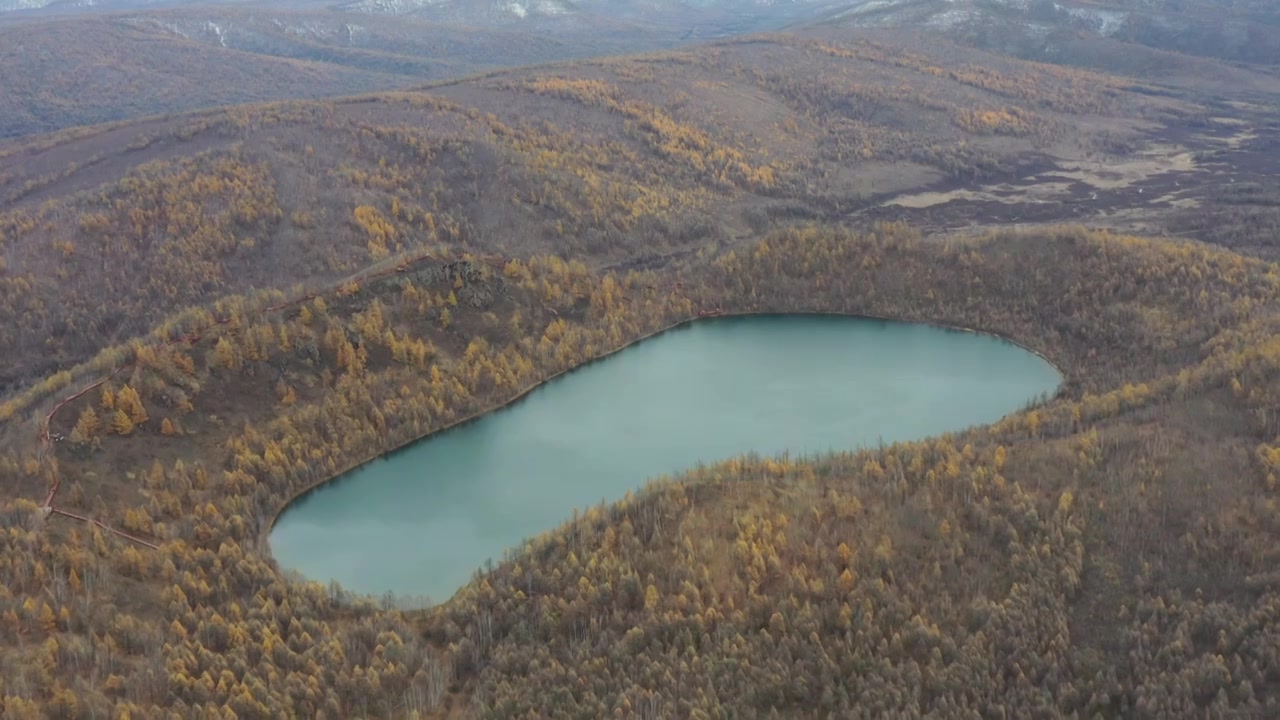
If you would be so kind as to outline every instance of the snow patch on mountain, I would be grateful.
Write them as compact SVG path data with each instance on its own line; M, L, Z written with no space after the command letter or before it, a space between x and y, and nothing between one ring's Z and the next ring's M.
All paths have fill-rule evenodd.
M1121 29L1129 16L1124 12L1093 8L1067 7L1054 5L1058 8L1064 10L1074 18L1084 21L1089 24L1094 32L1106 36L1112 36Z
M206 30L212 33L216 39L217 43L224 48L227 47L226 36L222 27L218 24L211 21L206 21L205 26Z
M381 14L396 15L405 14L445 4L446 0L356 0L358 1L341 6L344 10L371 14Z
M570 13L570 9L564 5L553 0L542 0L536 4L538 12L544 15L561 15Z
M970 9L955 9L933 15L924 23L929 27L937 29L948 30L967 24L980 17L979 13ZM948 0L949 3L955 0Z
M45 7L52 3L53 0L0 0L0 12L8 12L22 10L37 9Z

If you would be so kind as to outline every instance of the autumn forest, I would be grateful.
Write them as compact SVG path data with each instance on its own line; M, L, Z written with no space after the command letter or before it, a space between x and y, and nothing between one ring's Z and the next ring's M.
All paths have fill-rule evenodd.
M1049 718L1274 717L1280 714L1280 270L1275 252L1274 89L1264 72L1231 104L1198 77L1161 87L1131 75L1019 60L917 35L824 26L802 32L733 39L666 52L503 71L416 89L326 100L274 102L65 130L0 144L0 602L0 716L7 718ZM990 425L914 442L809 458L741 456L657 480L616 503L587 507L478 572L454 598L425 609L282 571L265 536L290 501L367 460L510 402L546 380L659 332L706 316L761 313L843 313L968 328L1006 337L1050 359L1066 376L1060 392ZM1212 66L1239 79L1250 69Z

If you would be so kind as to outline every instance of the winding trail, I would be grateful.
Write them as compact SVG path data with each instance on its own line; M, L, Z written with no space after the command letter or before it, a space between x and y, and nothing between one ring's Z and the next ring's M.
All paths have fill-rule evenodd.
M56 514L80 520L97 526L107 531L152 549L159 550L160 547L148 541L110 526L96 519L51 506L46 506L45 510L49 514Z
M365 272L337 281L313 291L283 302L261 308L256 314L261 315L304 303L352 284L359 284L406 271L412 266L426 260L463 261L465 257L443 258L425 251L416 255L405 258L385 269ZM87 384L58 402L40 421L38 436L40 452L47 457L54 457L55 449L49 428L56 414L66 406L104 384L123 371L136 365L136 361L128 361L103 376ZM160 550L159 546L145 539L110 526L100 520L58 507L54 503L62 484L60 474L55 473L50 487L41 509L46 516L59 515L94 525L106 531L151 549ZM177 338L154 344L153 348L166 348L177 344L194 345L211 327L230 323L231 317L215 318L208 327ZM500 270L505 265L502 256L471 256Z

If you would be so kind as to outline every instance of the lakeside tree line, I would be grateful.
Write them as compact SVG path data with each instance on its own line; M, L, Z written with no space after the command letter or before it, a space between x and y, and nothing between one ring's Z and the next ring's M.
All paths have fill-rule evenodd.
M655 271L602 273L556 258L425 258L394 272L291 303L277 294L240 298L172 319L146 340L113 351L13 409L0 476L22 494L5 502L0 558L0 696L6 717L424 717L449 710L484 717L735 717L876 715L999 716L1259 716L1276 708L1275 544L1277 315L1280 276L1272 265L1202 246L1065 229L944 243L926 242L905 226L885 225L866 235L816 228L781 231L750 247L695 255ZM543 379L662 328L708 312L829 311L941 322L1005 334L1054 359L1070 378L1062 397L968 433L827 458L740 459L704 468L548 531L439 608L411 615L319 585L282 577L262 539L272 516L293 494L366 458L502 402ZM106 380L58 410L49 429L68 438L37 452L38 419L59 398L108 374ZM158 550L39 507L56 482L55 506L132 534Z

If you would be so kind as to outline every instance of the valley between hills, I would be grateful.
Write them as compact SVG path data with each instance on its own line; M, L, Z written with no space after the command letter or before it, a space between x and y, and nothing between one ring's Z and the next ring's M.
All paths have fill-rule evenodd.
M537 65L343 98L282 100L127 120L19 138L0 146L0 704L5 718L226 718L1271 717L1280 712L1280 440L1280 271L1276 249L1279 80L1269 67L1179 54L1166 77L1031 61L916 29L859 27L837 17L812 26L641 54ZM1003 336L1048 358L1065 376L1059 392L986 426L851 453L719 459L571 516L484 569L453 597L429 608L356 594L282 571L265 537L289 500L361 463L517 398L544 381L665 329L704 317L754 313L836 313L960 327Z

